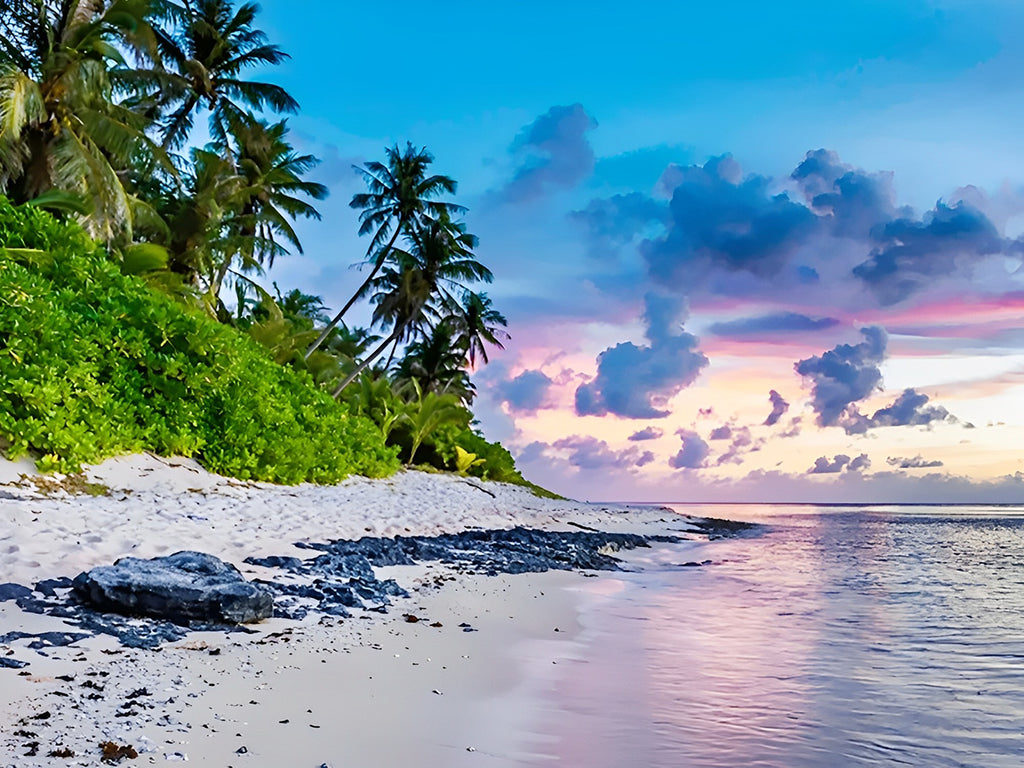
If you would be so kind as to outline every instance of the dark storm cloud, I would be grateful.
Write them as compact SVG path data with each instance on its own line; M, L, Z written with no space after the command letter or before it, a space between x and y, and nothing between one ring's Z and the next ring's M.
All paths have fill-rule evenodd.
M829 317L813 318L803 314L791 312L782 312L715 323L708 328L710 332L721 337L758 339L770 336L789 334L801 334L834 328L841 322L837 319Z
M532 200L554 189L572 187L592 173L595 161L594 152L586 137L586 133L598 125L579 103L568 106L554 106L524 129L513 143L512 152L520 164L512 179L498 194L499 198L509 202L520 202Z
M494 387L500 400L507 403L513 410L533 411L545 406L553 381L543 372L536 370L526 370L511 380L501 381Z
M698 350L698 338L682 330L681 323L685 316L685 306L678 298L648 294L645 299L648 345L640 346L628 341L609 348L598 356L598 371L594 380L577 388L575 402L576 414L602 416L609 413L630 418L664 418L671 412L655 405L665 401L693 382L708 363L708 358Z
M657 439L663 436L664 432L659 428L653 426L649 426L636 432L629 436L628 440L633 441L643 441Z
M779 420L788 410L790 404L774 389L769 391L769 399L773 408L770 413L763 423L764 426L774 426Z
M852 270L875 294L882 305L893 305L932 283L936 278L950 275L982 258L1011 248L1011 244L1000 236L993 223L980 211L965 202L950 206L940 203L920 221L907 218L899 218L886 223L874 237L881 244L872 251L866 260Z
M887 343L887 336L883 328L874 326L861 329L865 340L857 345L841 344L819 356L814 356L797 362L794 367L797 373L812 383L811 403L819 426L831 426L839 424L842 419L856 414L855 404L867 397L879 387L882 378L879 366L884 359Z
M689 284L716 269L732 272L746 272L761 278L770 278L782 272L793 249L819 229L819 218L806 206L792 200L785 194L773 194L769 191L770 179L756 176L743 177L739 166L729 155L710 159L704 166L669 167L662 182L672 190L668 233L663 239L648 241L643 252L652 276L660 282Z
M705 466L705 462L711 450L708 445L696 432L680 429L676 433L681 437L682 445L678 453L669 459L669 465L676 469L697 469Z
M945 466L941 460L926 460L920 455L913 457L887 457L887 463L891 466L901 469L935 468Z
M728 440L732 438L733 431L730 425L723 425L712 430L709 435L709 440Z
M589 436L574 435L551 443L552 448L569 451L568 460L570 464L581 469L619 468L624 469L643 466L654 460L654 455L650 452L641 452L636 446L619 451L613 450L606 441Z

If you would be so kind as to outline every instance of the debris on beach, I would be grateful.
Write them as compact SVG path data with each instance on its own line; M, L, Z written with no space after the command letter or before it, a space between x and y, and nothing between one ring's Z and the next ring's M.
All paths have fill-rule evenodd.
M106 763L113 764L121 762L124 759L134 759L138 757L138 752L132 745L118 745L116 742L110 741L101 742L99 746L102 752L101 760Z

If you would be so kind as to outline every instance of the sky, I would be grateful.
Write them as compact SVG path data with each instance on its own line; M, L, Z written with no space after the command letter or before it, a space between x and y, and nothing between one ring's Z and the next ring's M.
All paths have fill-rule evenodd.
M331 187L321 221L301 223L304 253L280 258L269 277L340 307L362 277L356 268L368 245L347 202L363 185L352 166L383 157L384 147L408 141L431 150L435 171L455 177L467 227L481 239L476 254L496 275L487 292L508 319L512 339L473 375L479 393L474 408L484 435L509 447L527 478L573 498L642 501L1024 502L1024 41L1024 6L1014 0L886 0L839 3L668 2L364 3L333 0L262 0L261 25L293 58L270 75L297 98L303 111L289 120L296 146L323 159L313 177Z

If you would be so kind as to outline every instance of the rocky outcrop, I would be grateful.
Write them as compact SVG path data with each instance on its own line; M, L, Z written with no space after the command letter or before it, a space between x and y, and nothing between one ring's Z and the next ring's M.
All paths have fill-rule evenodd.
M208 622L234 624L256 622L273 614L273 593L265 587L247 582L235 567L211 555L192 551L182 551L169 556L146 560L128 557L120 559L112 566L102 566L81 574L72 582L75 593L87 604L98 609L132 615L142 615L178 622Z

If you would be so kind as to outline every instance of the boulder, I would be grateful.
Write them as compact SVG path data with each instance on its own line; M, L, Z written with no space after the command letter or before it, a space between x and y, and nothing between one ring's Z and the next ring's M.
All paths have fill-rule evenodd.
M135 615L143 615L183 623L195 621L233 624L256 622L273 614L273 595L267 588L248 582L235 567L209 554L191 551L183 551L167 556L147 560L129 557L120 559L112 566L101 566L79 575L73 582L74 591L87 603L102 610Z

